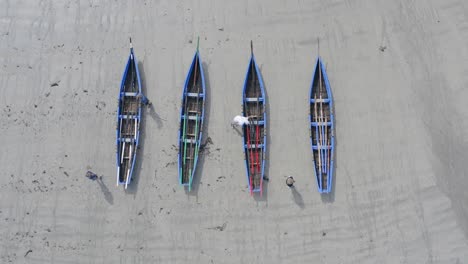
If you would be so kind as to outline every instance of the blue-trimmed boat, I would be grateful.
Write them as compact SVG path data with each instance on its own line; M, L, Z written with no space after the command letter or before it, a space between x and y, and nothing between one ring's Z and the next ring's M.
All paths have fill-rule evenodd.
M121 82L119 93L117 120L116 139L117 152L116 156L117 174L117 185L124 185L126 189L131 180L135 165L137 151L139 143L139 139L141 115L141 106L139 96L141 93L141 83L137 61L134 54L131 39L130 40L130 53Z
M182 102L180 114L179 143L178 166L179 184L187 187L190 192L193 180L195 175L202 137L205 103L205 82L202 64L198 47L199 39L197 45L197 49L195 53L189 70L185 82L183 89Z
M335 145L334 138L334 125L333 104L332 95L329 82L328 77L321 58L319 56L316 61L315 68L313 73L310 91L310 114L309 116L311 141L313 156L314 172L317 182L319 193L331 193L334 164L334 149Z
M252 41L251 44L251 55L244 82L242 102L243 108L243 115L249 119L249 124L243 126L243 143L245 159L247 180L250 193L260 193L262 196L263 188L263 180L265 168L266 138L266 114L265 107L266 101L263 81L254 56Z

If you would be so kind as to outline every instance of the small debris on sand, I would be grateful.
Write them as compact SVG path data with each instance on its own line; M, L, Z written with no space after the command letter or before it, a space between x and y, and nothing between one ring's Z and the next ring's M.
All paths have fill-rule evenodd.
M208 228L206 229L221 231L221 232L224 231L227 225L227 222L224 222L222 226L218 226L210 228Z
M227 178L224 176L219 176L216 181L219 182L223 179Z
M207 145L212 144L213 144L211 137L207 137L206 141L200 145L199 151L202 153L203 153L207 146Z

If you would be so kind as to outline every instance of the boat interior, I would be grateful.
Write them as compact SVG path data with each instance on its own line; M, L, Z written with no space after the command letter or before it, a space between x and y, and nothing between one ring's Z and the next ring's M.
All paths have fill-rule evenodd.
M311 118L311 134L313 154L317 178L317 182L322 190L326 190L328 187L328 181L330 169L330 164L332 157L331 145L332 129L330 105L330 99L326 88L320 63L318 63L316 69L314 80L312 87L310 110Z
M121 183L125 183L130 174L133 161L134 154L136 150L136 137L138 130L138 121L137 117L139 108L140 107L139 102L136 96L139 91L137 80L136 72L133 59L131 60L124 85L124 92L125 94L120 102L122 119L120 117L120 142L119 146L120 150L120 163L119 180ZM130 95L126 94L130 92Z

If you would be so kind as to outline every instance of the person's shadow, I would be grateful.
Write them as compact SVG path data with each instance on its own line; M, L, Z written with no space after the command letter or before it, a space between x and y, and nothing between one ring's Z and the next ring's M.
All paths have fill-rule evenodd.
M97 179L97 181L100 187L102 192L103 192L105 200L110 204L113 205L113 196L112 194L104 183L101 175L101 177Z
M160 117L156 111L155 107L153 103L151 103L148 107L148 113L151 118L157 123L158 128L162 128L163 124L162 120L163 121L167 121L166 120ZM145 74L142 61L140 61L139 63L138 61L138 66L139 70L141 83L142 87L142 93L146 95L147 95L147 90ZM147 107L143 107L143 109Z
M157 123L158 128L162 128L163 124L162 120L163 121L167 121L167 120L160 117L157 113L155 109L154 104L150 104L148 108L148 113L151 118Z
M303 199L301 194L299 193L295 187L296 186L291 186L293 187L290 187L294 200L295 203L302 209L306 208L305 207Z
M244 126L232 125L232 127L236 133L240 136L244 136L243 135L242 131L243 127Z

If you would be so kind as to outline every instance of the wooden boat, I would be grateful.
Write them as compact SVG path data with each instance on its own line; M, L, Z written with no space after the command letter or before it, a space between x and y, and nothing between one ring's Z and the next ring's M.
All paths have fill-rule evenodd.
M194 56L184 84L181 109L180 114L179 145L178 165L179 177L179 183L184 186L187 186L190 192L196 169L202 137L202 132L204 116L205 96L205 83L203 69L197 43L197 49Z
M250 124L243 126L243 141L247 179L250 193L259 192L262 196L263 188L263 182L265 163L266 139L266 122L265 99L264 84L253 53L253 46L251 41L251 55L245 79L243 90L243 116L248 117Z
M136 155L139 143L139 133L141 117L141 106L140 101L137 96L141 93L141 84L137 61L135 57L131 41L130 38L130 53L122 79L119 94L117 121L117 138L116 142L117 150L116 160L117 166L117 185L125 185L125 190L131 181L136 159Z
M331 91L327 74L320 57L318 57L315 66L310 91L310 116L309 114L311 142L313 155L314 173L316 177L319 193L329 193L332 188L332 183L334 164L334 126L333 103Z

